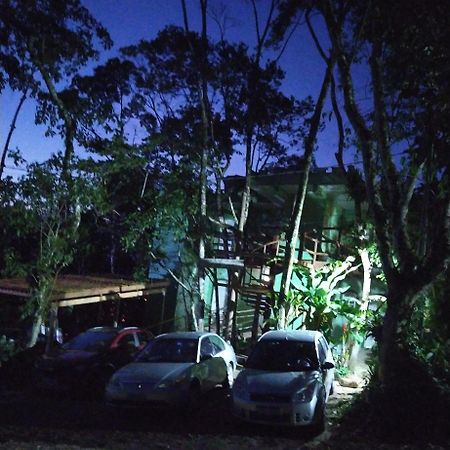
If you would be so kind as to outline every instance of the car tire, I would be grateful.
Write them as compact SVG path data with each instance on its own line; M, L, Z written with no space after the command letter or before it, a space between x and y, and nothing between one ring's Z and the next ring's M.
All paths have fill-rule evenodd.
M95 369L86 377L85 388L85 393L89 399L90 398L97 400L102 400L104 396L104 393L107 382L114 372L114 368L108 366L106 367L99 367Z
M201 390L200 385L198 381L193 381L189 388L186 403L186 410L189 414L196 413L200 409L201 397Z
M234 381L234 367L232 362L230 362L227 366L227 371L226 376L223 382L222 381L222 386L226 389L231 389L232 386Z

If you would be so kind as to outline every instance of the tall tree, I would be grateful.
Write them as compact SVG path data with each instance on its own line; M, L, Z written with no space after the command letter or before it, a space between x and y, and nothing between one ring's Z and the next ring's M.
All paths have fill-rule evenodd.
M380 345L379 372L380 379L389 386L398 380L398 370L408 352L405 337L405 328L418 295L432 285L448 267L450 254L450 204L448 144L448 93L449 85L447 75L449 56L448 36L450 15L448 2L438 1L430 5L419 1L390 3L385 1L369 2L322 0L301 3L287 0L280 3L279 32L291 23L293 14L300 7L310 7L322 15L336 59L346 115L357 139L357 148L362 154L364 183L371 216L374 223L379 252L387 283L387 306ZM357 65L364 68L370 83L372 104L368 112L362 108L358 100L356 71L352 70ZM418 220L411 202L413 198L422 200L421 221Z
M207 93L202 95L206 99L208 164L205 168L208 179L215 173L219 184L232 157L240 152L242 147L250 149L251 171L260 170L270 161L286 154L293 142L298 139L304 129L304 116L309 107L309 102L299 102L282 94L280 88L283 73L276 63L272 62L256 67L247 47L243 43L231 44L223 40L216 44L207 40L207 53L208 60L203 70L207 81ZM174 27L167 27L152 42L142 41L137 45L123 50L124 54L137 66L134 78L134 103L140 122L145 128L150 140L155 140L157 151L164 153L181 167L189 167L199 180L202 168L202 154L199 150L205 147L204 120L199 102L198 61L205 45L202 36ZM215 208L209 207L208 222L218 224ZM253 96L252 117L248 118L249 95ZM200 222L195 219L196 238L199 239ZM248 76L249 69L256 73L250 84ZM252 123L252 132L249 136L247 124L250 119ZM239 218L237 218L235 229L239 229ZM203 233L211 227L204 224ZM288 144L280 144L281 137Z
M325 73L313 113L309 122L309 127L304 142L304 165L298 187L290 220L289 227L286 234L286 247L280 291L278 302L278 327L282 329L286 327L286 310L288 306L285 303L289 293L295 258L295 251L299 236L304 204L308 187L309 176L313 161L313 154L325 103L332 81L335 59L334 53L331 49L329 57L324 53L309 19L310 11L306 11L306 21L311 34L325 62Z
M62 3L55 0L2 0L0 7L0 23L7 32L0 40L2 58L14 64L38 85L35 91L39 102L35 121L48 124L49 133L59 132L64 141L64 151L61 155L62 162L58 179L60 196L60 207L56 211L60 220L56 221L66 230L60 234L70 241L74 239L73 227L79 223L77 199L71 196L73 184L70 164L73 159L77 119L71 114L70 107L71 96L64 95L60 89L61 84L66 83L92 58L98 56L98 51L95 47L96 41L106 47L112 44L106 31L77 0L71 0ZM34 330L29 344L34 346L38 329L46 311L58 262L53 259L56 255L63 267L67 254L58 253L60 236L56 241L51 233L44 236L45 244L41 245L41 257L36 264L33 291L39 303L35 311Z

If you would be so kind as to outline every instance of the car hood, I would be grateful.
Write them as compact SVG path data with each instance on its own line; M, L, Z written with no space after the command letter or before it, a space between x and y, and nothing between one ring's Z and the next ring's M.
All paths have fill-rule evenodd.
M43 368L59 368L75 366L81 364L90 362L94 359L98 357L98 353L94 352L78 350L61 350L51 355L46 355L42 356L38 362L38 367Z
M123 382L127 382L158 383L164 380L168 380L179 376L186 371L190 370L195 363L163 363L141 362L135 362L127 365L117 371L114 375L114 379Z
M247 392L258 394L264 394L268 392L274 392L282 394L292 394L308 385L319 381L321 377L320 372L316 370L297 372L277 372L252 369L244 369L238 376L236 382L246 388Z

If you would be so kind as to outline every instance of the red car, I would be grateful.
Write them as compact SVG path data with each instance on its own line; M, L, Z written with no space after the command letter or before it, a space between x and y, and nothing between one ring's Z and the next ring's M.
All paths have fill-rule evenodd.
M152 334L143 329L135 327L120 328L108 327L94 327L78 335L48 355L44 355L35 363L34 384L37 388L56 391L85 392L98 393L103 392L104 385L114 371L131 361L136 353L142 348L153 338Z

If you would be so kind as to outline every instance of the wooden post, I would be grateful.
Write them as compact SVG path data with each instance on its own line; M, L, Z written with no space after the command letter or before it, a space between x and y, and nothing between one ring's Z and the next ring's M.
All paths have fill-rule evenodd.
M214 272L215 293L215 306L216 312L215 310L216 328L216 333L220 335L221 334L220 325L220 302L219 293L218 278L217 273L218 269L215 269Z
M119 297L116 302L115 318L113 326L118 328L120 315L120 310L121 302Z
M48 332L46 335L46 340L45 353L49 353L53 346L56 339L56 335L58 324L58 302L52 302L50 307L49 316L49 323Z
M159 333L162 333L163 329L163 325L165 313L165 304L166 290L163 290L162 294L162 298L161 311L159 329Z
M260 310L261 296L262 295L258 294L256 296L254 314L252 328L252 337L251 335L252 342L256 342L258 335L259 322Z

